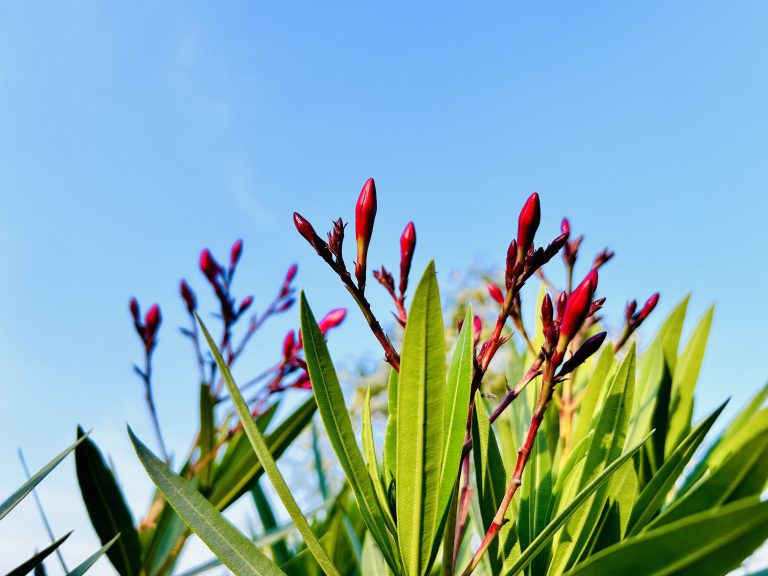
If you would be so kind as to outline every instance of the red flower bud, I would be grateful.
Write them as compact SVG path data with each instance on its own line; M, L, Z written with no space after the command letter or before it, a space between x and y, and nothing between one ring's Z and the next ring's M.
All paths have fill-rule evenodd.
M254 300L253 296L249 296L245 298L244 298L241 303L238 311L238 315L242 314L250 307Z
M522 260L529 250L533 242L534 237L540 222L540 205L538 193L533 193L527 200L520 213L518 221L518 233L517 237L518 251L518 260Z
M659 299L659 293L655 293L648 299L639 313L637 318L638 322L641 322L648 317L649 314L653 311L657 304Z
M200 269L209 281L213 284L217 284L217 276L222 273L222 268L215 260L209 249L205 248L201 253L199 263Z
M510 243L507 251L506 260L505 281L507 289L512 289L512 282L517 261L517 241L513 239Z
M361 191L356 205L355 214L357 253L357 258L355 270L355 274L360 288L364 287L366 270L367 254L371 238L377 209L376 190L374 180L370 177L365 183Z
M401 236L400 241L401 260L400 261L400 276L399 289L402 296L405 293L407 286L412 260L416 244L416 237L415 226L411 220L407 225Z
M145 322L147 339L151 340L154 337L161 322L161 315L159 307L156 303L148 310L145 316Z
M607 332L601 332L587 339L573 355L568 360L564 362L558 376L563 376L571 372L599 350L606 337Z
M289 309L293 306L295 302L295 298L289 298L286 300L278 307L277 312L283 312Z
M327 248L327 243L318 236L311 224L298 213L294 212L293 217L295 225L300 234L306 239L315 250L319 252Z
M558 345L558 349L562 352L578 331L586 319L590 309L597 282L597 272L593 269L582 282L573 291L568 298L563 315L560 330L560 339Z
M296 381L289 386L291 388L308 390L312 388L310 380L308 375L305 371Z
M592 267L596 269L603 265L614 257L615 253L606 248L599 253L594 258Z
M283 363L287 363L294 355L296 348L296 342L294 330L290 330L286 335L283 342Z
M139 309L139 305L136 298L131 298L129 302L129 308L135 324L138 326L140 323L140 319L139 317L140 313Z
M501 291L501 290L498 286L491 282L487 283L487 289L489 294L493 300L500 304L504 304L504 296Z
M347 313L346 309L340 308L331 311L324 316L318 324L321 332L325 334L332 328L336 327L342 323Z
M625 312L625 317L628 322L630 321L636 310L637 306L637 302L636 300L632 300L626 305Z
M233 245L231 249L230 260L230 269L234 270L239 260L242 253L243 245L243 241L239 238Z
M548 328L552 325L553 321L553 305L549 294L545 294L545 296L542 302L541 311L542 325L546 334Z
M559 294L557 305L557 318L559 322L563 322L562 321L566 306L568 297L564 291Z
M180 294L185 303L187 310L191 314L195 311L196 307L196 298L194 293L186 282L183 278L180 283Z
M568 219L567 218L563 218L561 224L561 234L566 235L567 238L570 234L570 224Z

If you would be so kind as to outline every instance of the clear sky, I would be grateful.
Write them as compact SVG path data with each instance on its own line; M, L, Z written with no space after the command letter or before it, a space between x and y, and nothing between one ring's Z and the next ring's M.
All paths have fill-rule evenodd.
M661 291L660 315L692 289L691 310L698 316L711 302L717 304L711 347L703 368L698 413L730 394L738 406L767 379L765 222L768 215L768 4L762 1L534 2L264 2L21 2L0 4L0 459L0 496L23 481L14 451L21 445L36 468L73 439L79 421L114 458L136 514L145 509L150 487L124 433L126 421L151 442L140 382L130 369L141 353L126 308L133 293L144 306L159 301L165 317L156 361L158 409L170 444L183 451L197 423L195 374L189 346L175 331L185 320L176 285L183 274L208 299L196 262L200 247L209 246L220 256L238 236L246 246L236 287L264 303L292 261L300 264L299 282L319 311L350 301L292 228L291 212L298 209L321 228L334 217L352 218L356 195L367 176L377 178L380 212L370 259L395 267L397 239L407 220L414 219L418 230L417 269L433 256L444 281L451 270L474 264L500 266L522 202L534 190L543 198L542 237L553 237L563 214L589 236L584 249L590 254L608 244L618 254L600 277L608 317L618 320L627 299ZM78 529L64 550L71 565L97 547L75 486L73 461L69 460L41 486L56 530ZM0 570L7 569L46 539L30 500L0 524ZM278 337L297 320L294 313L263 333L240 369L243 378L275 358ZM332 339L338 358L380 351L356 315Z

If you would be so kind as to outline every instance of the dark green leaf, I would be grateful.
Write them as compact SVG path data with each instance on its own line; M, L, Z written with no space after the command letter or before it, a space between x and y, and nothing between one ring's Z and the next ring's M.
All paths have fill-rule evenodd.
M120 533L113 538L113 539L108 542L74 569L67 574L67 576L83 576L111 547L120 537Z
M38 566L66 540L71 535L71 531L61 538L57 540L6 574L6 576L25 576Z

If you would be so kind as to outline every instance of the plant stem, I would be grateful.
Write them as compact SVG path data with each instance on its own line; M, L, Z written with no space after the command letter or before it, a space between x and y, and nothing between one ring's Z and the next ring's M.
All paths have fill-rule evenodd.
M145 369L144 373L145 397L150 414L154 430L164 461L168 464L169 460L160 427L159 421L154 401L151 380L151 351L145 350Z

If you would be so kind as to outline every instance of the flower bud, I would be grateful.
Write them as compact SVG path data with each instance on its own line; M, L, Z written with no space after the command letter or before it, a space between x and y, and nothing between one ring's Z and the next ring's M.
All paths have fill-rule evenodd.
M593 269L587 276L568 297L564 312L560 329L560 336L558 344L558 349L562 352L581 327L586 319L590 309L597 282L597 273Z
M324 249L327 249L327 245L316 233L312 225L297 212L294 212L293 217L295 225L300 234L305 238L315 250L319 252Z
M564 291L559 294L557 305L557 318L559 322L562 322L568 298L567 294Z
M286 300L278 307L277 312L283 312L291 308L295 303L295 299L293 298L289 298Z
M161 315L159 306L155 304L148 310L145 316L145 322L147 337L149 339L153 339L161 322Z
M406 291L411 265L416 243L416 237L415 226L411 220L407 225L400 238L400 279L399 286L400 294L403 295Z
M544 298L542 302L541 311L542 324L545 334L549 328L553 322L553 305L549 294L545 294Z
M371 238L377 209L376 192L375 184L373 179L369 178L365 183L361 191L356 205L355 216L357 251L357 258L355 272L358 284L361 288L365 285L365 281L367 254Z
M283 342L283 363L286 363L294 356L296 348L296 340L294 330L290 330L286 335Z
M532 245L534 237L540 222L540 208L539 197L537 193L533 193L527 200L520 213L518 220L518 232L517 236L518 252L517 259L521 261L526 255Z
M310 379L307 373L305 372L300 375L300 377L288 387L295 389L300 389L309 390L312 388Z
M561 234L566 236L567 238L570 234L570 224L568 219L567 218L563 218L561 224Z
M504 296L501 291L501 290L498 286L491 282L487 283L487 289L490 296L495 301L500 304L504 304Z
M135 324L138 326L140 323L140 316L139 305L135 297L132 297L129 302L129 308Z
M293 264L288 270L284 280L284 284L287 285L291 283L295 278L297 274L298 268L298 264Z
M587 339L569 359L563 363L558 376L563 376L571 372L599 350L605 339L607 334L606 332L601 332Z
M481 336L482 330L482 319L478 316L473 317L473 337L474 347L478 344Z
M234 270L239 260L242 253L243 245L243 241L239 238L233 245L231 249L230 260L230 270Z
M637 306L637 300L633 300L626 304L625 313L625 319L629 322L633 316L636 310Z
M218 275L222 273L222 268L216 261L208 248L205 248L201 253L199 263L200 269L206 277L212 284L216 284Z
M191 314L195 311L196 307L196 298L193 292L187 283L183 278L180 283L180 294L185 303L187 310Z
M320 331L324 334L332 328L336 327L342 323L347 313L346 309L340 308L331 311L324 316L318 324Z
M247 296L247 297L243 299L240 305L238 312L238 316L242 314L250 307L254 300L253 296Z
M606 248L599 253L594 258L592 267L596 269L603 265L614 257L615 253Z
M655 293L648 299L639 313L637 317L638 322L641 322L647 318L649 314L653 311L657 304L659 299L659 293Z

